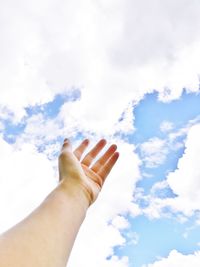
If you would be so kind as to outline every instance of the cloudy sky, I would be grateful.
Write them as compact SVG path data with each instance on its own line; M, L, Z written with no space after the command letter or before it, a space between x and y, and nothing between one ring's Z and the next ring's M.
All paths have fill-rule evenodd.
M87 266L92 267L199 267L200 257L200 172L199 164L200 154L200 92L199 88L200 62L200 0L194 0L84 0L18 0L0 0L0 215L0 232L7 230L36 208L58 182L57 157L64 137L72 138L74 147L84 137L90 138L92 146L99 138L107 138L109 143L117 142L121 156L115 168L106 182L99 198L89 210L78 236L68 266L73 267Z

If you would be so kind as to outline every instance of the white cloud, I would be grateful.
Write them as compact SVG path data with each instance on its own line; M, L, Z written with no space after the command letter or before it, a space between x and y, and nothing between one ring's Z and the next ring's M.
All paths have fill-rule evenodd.
M152 187L151 190L152 193L154 193L158 190L160 190L165 189L168 185L166 180L163 180L163 181L155 183Z
M53 168L51 163L44 154L38 153L34 146L30 144L23 144L20 148L16 148L14 145L10 145L1 138L0 139L0 164L1 168L0 181L0 208L1 212L0 231L1 232L11 227L30 213L35 207L39 205L49 192L56 186L57 182Z
M151 168L152 168L156 167L164 162L168 153L168 148L166 140L163 140L156 137L154 137L145 142L140 145L141 156L143 161L144 162L146 167Z
M171 145L172 150L173 149L174 145L176 149L177 139L181 138L185 136L187 136L188 133L192 126L193 126L200 123L200 117L199 115L197 116L193 119L189 120L187 124L183 127L177 130L170 132L168 136L169 142ZM184 141L184 146L185 144L185 139ZM179 140L178 143L179 145Z
M173 123L169 121L163 121L160 126L160 130L163 132L167 132L171 131L174 127Z
M137 245L139 242L140 237L139 236L137 232L130 231L130 233L129 231L126 235L127 240L128 239L127 245Z
M160 260L153 263L154 264L143 265L143 267L180 267L178 266L185 267L197 267L199 266L200 258L200 251L198 251L193 254L184 255L179 252L175 250L172 250L169 254L167 258L163 258Z
M168 149L173 149L173 143L177 137L182 135L186 135L186 139L184 140L185 150L181 158L178 159L177 167L174 172L169 172L165 180L163 180L154 184L149 195L144 195L143 191L136 193L136 201L141 200L145 201L147 205L146 207L142 208L141 212L150 218L159 218L163 216L171 216L172 213L177 218L180 223L185 221L196 212L196 223L198 224L199 219L197 213L200 209L200 197L199 199L200 186L199 179L200 175L199 162L198 160L200 152L199 140L200 130L200 123L192 125L192 122L189 122L187 126L176 133L175 132L172 139L166 142ZM165 194L165 190L172 190L175 195L172 197L164 194L162 198L158 196L158 193ZM151 147L147 146L147 151L152 151ZM151 157L148 158L151 164ZM154 160L154 153L152 157Z
M0 80L1 92L0 105L5 106L14 112L16 120L20 120L25 113L24 107L38 103L44 103L53 99L55 93L61 93L74 87L82 89L82 100L69 107L75 112L70 114L71 121L75 120L79 111L79 121L78 125L82 128L91 128L102 133L106 129L115 127L119 118L131 101L136 102L143 98L144 94L154 90L160 91L160 99L167 100L178 98L184 88L193 91L198 91L198 76L200 65L198 58L200 53L199 46L200 38L199 29L200 19L197 11L200 7L200 3L196 1L168 1L167 3L154 0L149 3L137 0L113 1L79 1L61 1L45 0L42 4L37 0L33 2L20 0L18 9L11 0L2 4L1 12L2 21L0 31L2 40L0 45L1 67L1 76ZM132 130L132 117L128 110L128 117L126 125L126 129ZM118 128L122 130L124 122Z
M120 229L124 229L129 227L130 226L128 221L123 217L119 215L117 215L112 221L112 225L117 228Z
M79 266L81 262L84 266L87 262L87 266L110 266L109 261L113 261L112 259L108 260L107 257L111 257L115 255L114 254L113 247L119 245L125 244L125 239L121 235L118 229L111 225L107 225L103 219L99 216L92 214L88 215L81 228L72 253L70 261L68 265L71 266ZM118 264L122 260L118 259L117 262ZM121 266L126 266L125 264Z
M163 121L160 126L161 131L167 132L168 134L165 139L161 139L157 137L153 137L148 140L140 145L140 147L141 157L146 166L146 167L153 168L151 167L156 167L164 162L169 152L180 150L178 149L184 148L186 140L187 135L191 128L193 126L199 123L200 121L199 115L193 119L188 121L186 125L183 127L177 130L173 130L174 126L171 122L167 121ZM145 173L144 172L144 177L149 177L149 175Z
M64 134L62 127L61 121L59 121L56 117L55 119L51 119L45 118L45 116L41 113L39 113L39 114L31 116L26 120L26 126L23 132L18 138L20 141L25 142L30 142L36 144L42 145L45 141L47 143ZM68 133L67 131L66 134Z
M200 124L197 124L190 129L188 133L187 139L185 145L185 151L183 155L179 160L178 165L176 170L168 175L167 180L170 187L177 196L177 198L174 198L171 204L172 204L175 209L180 210L187 214L189 214L196 210L200 210L200 194L199 196L200 188L200 179L199 181L200 173L199 163L200 145L199 141L200 131Z

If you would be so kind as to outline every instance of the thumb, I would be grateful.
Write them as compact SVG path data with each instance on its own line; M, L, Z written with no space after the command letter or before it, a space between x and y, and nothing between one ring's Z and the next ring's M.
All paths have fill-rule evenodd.
M67 138L65 138L63 143L62 150L66 150L71 152L72 150L72 146L70 140Z

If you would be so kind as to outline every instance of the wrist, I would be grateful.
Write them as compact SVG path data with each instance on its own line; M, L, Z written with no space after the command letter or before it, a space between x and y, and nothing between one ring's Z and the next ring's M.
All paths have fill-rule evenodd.
M77 205L82 207L83 209L87 210L88 208L91 204L91 195L89 191L84 184L75 182L71 179L64 179L62 180L61 180L58 186L59 190L64 193L65 197L69 198L77 203Z

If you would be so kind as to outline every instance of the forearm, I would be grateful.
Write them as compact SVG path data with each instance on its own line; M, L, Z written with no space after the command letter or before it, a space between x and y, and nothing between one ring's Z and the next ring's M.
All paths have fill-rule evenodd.
M88 201L83 193L67 187L66 183L64 184L61 183L44 201L38 208L25 219L0 237L0 267L25 267L29 266L34 267L65 267L76 236L81 224L85 217L88 206Z

